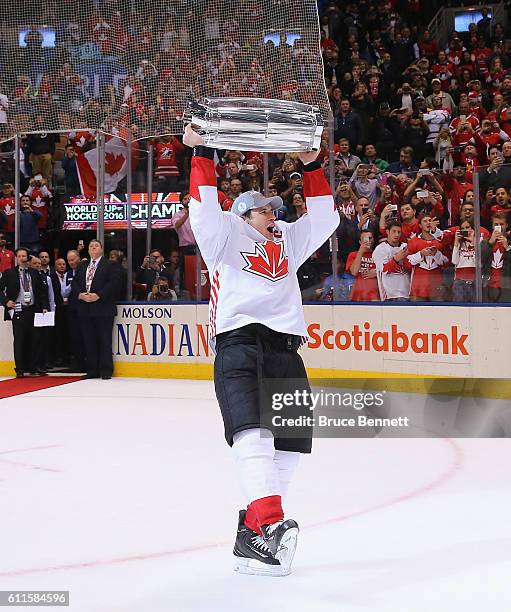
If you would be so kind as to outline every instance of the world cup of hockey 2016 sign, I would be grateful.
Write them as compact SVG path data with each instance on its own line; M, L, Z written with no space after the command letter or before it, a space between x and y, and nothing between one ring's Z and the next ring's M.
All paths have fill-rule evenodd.
M229 98L205 98L202 102L190 101L184 119L186 123L191 123L198 132L204 137L206 146L221 149L231 149L245 151L277 152L312 151L320 148L324 122L318 107L292 101L273 99L233 97Z

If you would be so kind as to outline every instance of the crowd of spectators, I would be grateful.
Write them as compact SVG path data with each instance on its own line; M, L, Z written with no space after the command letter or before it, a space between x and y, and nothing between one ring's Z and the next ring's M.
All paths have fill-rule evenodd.
M319 158L333 184L340 222L337 232L336 274L332 274L332 241L322 247L298 272L304 299L356 301L403 300L471 302L475 299L475 228L480 225L480 248L485 300L511 301L511 238L509 232L511 173L511 37L507 26L492 19L487 8L481 6L481 18L465 32L453 32L445 43L434 38L425 27L424 16L432 6L420 0L384 2L319 2L324 77L333 118L333 142L325 129ZM87 127L101 127L112 132L128 126L137 138L160 132L182 118L183 87L196 97L199 93L261 96L272 95L300 101L314 101L311 86L319 63L313 58L313 37L304 36L288 43L264 42L264 36L241 40L239 25L246 11L260 11L261 3L245 0L231 18L219 23L216 0L206 4L178 2L144 24L136 10L124 16L122 6L107 1L71 14L60 12L56 54L67 52L79 43L91 41L105 54L118 55L129 71L121 89L107 87L100 96L90 97L84 82L79 84L69 55L61 65L62 74L49 71L40 84L52 92L52 83L72 83L68 91L81 91L85 99L65 98L56 102L49 93L32 96L28 80L23 91L32 100L23 107L36 123L64 111ZM189 224L187 186L189 155L178 136L166 136L150 140L155 152L153 175L155 190L179 191L182 208L173 218L172 240L140 258L141 268L134 271L137 299L193 299L198 297L185 262L195 255L195 240ZM55 235L62 222L60 201L79 191L73 138L32 133L23 140L21 242L35 253L41 246L55 252ZM264 190L263 156L258 152L217 151L218 191L224 211L241 192L251 189ZM282 196L284 204L277 217L292 223L306 213L301 164L294 154L269 154L267 194ZM0 169L4 183L0 227L8 239L13 233L12 159L3 154ZM204 11L201 29L205 42L199 53L190 49L190 29L198 27L192 17L200 6ZM0 103L6 105L6 121L17 122L20 114L14 93L3 88ZM148 156L142 156L134 173L135 189L144 190ZM167 63L188 53L200 78L190 77L183 61ZM36 44L26 47L27 65L33 62ZM136 50L121 54L128 39ZM256 32L265 31L263 16ZM281 1L278 10L289 13Z

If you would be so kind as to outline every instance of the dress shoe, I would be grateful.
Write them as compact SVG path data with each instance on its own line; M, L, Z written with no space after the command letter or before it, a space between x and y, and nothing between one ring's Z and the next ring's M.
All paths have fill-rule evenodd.
M111 376L109 375L103 375L100 377L104 380L110 380L111 378Z
M16 374L16 378L21 378L25 377L25 376L24 372L17 372Z
M91 373L87 373L80 378L83 379L95 379L99 378L99 375Z
M45 370L41 369L36 369L35 371L31 371L30 374L32 376L47 376L48 374L49 373Z

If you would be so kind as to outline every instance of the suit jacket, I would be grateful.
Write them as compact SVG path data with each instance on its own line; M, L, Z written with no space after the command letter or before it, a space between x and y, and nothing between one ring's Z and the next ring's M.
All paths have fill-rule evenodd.
M77 287L72 284L78 269L74 272L72 269L68 269L65 274L65 289L69 289L69 293L66 294L67 300L67 308L71 310L77 310L78 304L78 296Z
M53 291L56 307L59 307L63 305L63 299L61 293L61 287L60 282L55 271L51 269L49 275L42 273L41 274L44 283L47 284L50 280L52 284Z
M4 321L11 321L6 304L9 301L16 301L20 291L20 286L19 269L17 266L4 272L0 280L0 301L4 307ZM49 306L47 289L43 282L40 273L30 268L28 270L30 275L34 297L34 304L36 312L41 312L44 310L49 310Z
M97 265L94 277L90 289L90 293L97 293L100 299L95 302L88 303L81 300L77 300L77 311L79 316L101 317L102 316L115 316L116 312L116 301L119 295L120 277L118 270L103 255ZM72 291L76 292L76 295L87 292L86 283L87 270L89 262L84 260L79 266L72 282Z

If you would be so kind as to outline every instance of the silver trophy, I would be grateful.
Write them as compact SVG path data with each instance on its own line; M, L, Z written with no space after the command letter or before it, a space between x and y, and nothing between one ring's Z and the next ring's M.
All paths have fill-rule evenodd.
M214 148L247 151L272 152L287 152L316 150L320 148L324 122L318 107L311 105L285 100L238 97L228 98L204 98L203 102L190 101L184 117L185 123L191 123L204 138L206 146Z

